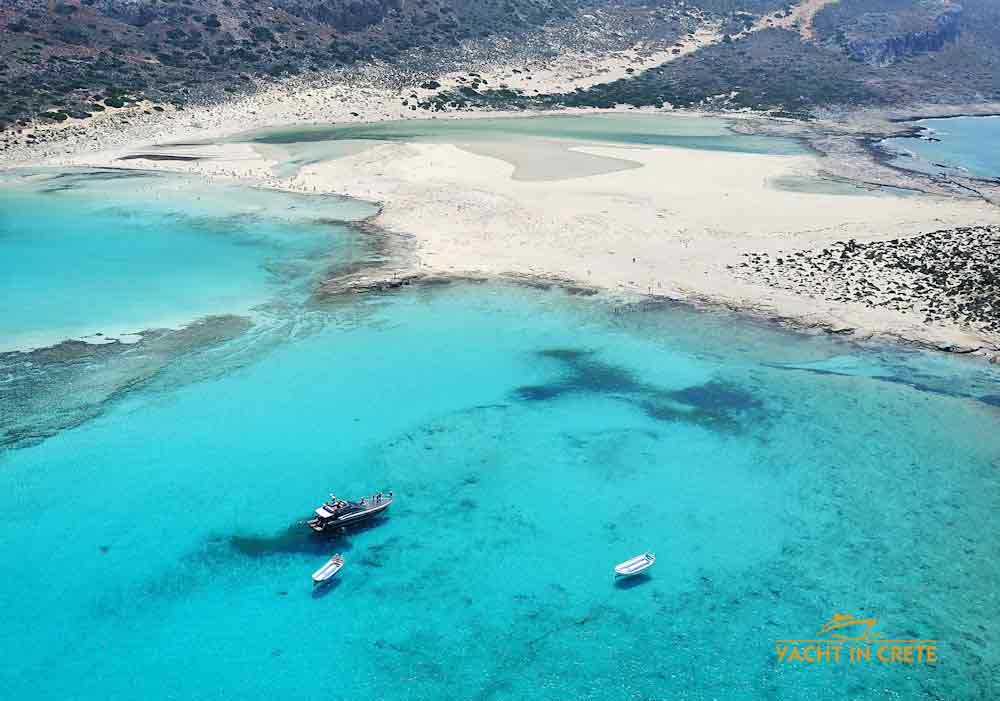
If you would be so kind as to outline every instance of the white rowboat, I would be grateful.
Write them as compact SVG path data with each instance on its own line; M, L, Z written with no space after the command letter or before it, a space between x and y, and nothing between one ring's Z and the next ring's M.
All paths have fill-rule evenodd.
M615 576L619 578L625 578L634 576L646 570L655 563L655 554L647 552L619 564L614 568Z
M335 554L325 565L312 574L312 578L314 587L325 585L340 571L344 564L344 560L341 554Z

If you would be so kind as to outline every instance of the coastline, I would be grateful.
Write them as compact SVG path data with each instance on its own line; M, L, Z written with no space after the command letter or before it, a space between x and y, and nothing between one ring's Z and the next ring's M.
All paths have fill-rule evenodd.
M812 157L779 157L748 154L716 154L672 148L647 149L641 157L633 150L606 146L582 147L585 152L645 160L641 169L544 184L514 182L508 165L451 147L424 144L386 145L369 150L369 157L354 156L307 168L299 175L299 186L319 191L334 186L342 194L377 200L386 205L376 223L391 230L411 234L418 270L430 275L522 275L603 289L630 298L657 296L746 311L756 316L863 337L886 337L950 351L996 353L996 338L953 326L924 324L922 316L808 297L736 279L727 268L736 266L747 252L821 247L852 238L868 241L910 236L989 217L996 223L999 212L987 205L926 195L914 214L912 203L901 198L861 195L846 198L858 210L851 218L830 210L838 196L789 195L760 184L763 177L784 172L790 161L804 168L813 164ZM738 162L729 192L718 191L719 173L729 170ZM758 197L771 201L770 211L783 212L777 221L753 203ZM711 217L720 199L738 199L743 200ZM679 189L658 193L672 179ZM407 175L419 170L419 184ZM687 207L676 206L679 198L687 198Z
M392 252L385 261L330 286L342 289L390 289L395 281L460 277L528 278L608 291L625 299L662 298L733 310L803 328L906 342L941 350L1000 358L1000 337L954 324L925 324L920 316L802 295L740 279L728 272L748 253L810 249L852 239L872 241L915 236L948 227L1000 223L1000 207L964 196L954 184L937 183L878 161L869 141L891 135L893 114L868 112L835 122L832 116L808 124L747 113L710 115L738 125L738 131L791 136L809 144L817 154L798 156L706 152L669 147L635 147L597 143L576 143L569 150L592 157L639 163L636 169L547 182L518 182L506 160L467 151L453 144L375 143L358 153L307 166L288 178L275 176L276 154L246 143L217 143L239 133L267 127L415 119L480 119L556 115L650 114L697 119L706 113L648 109L580 109L537 112L415 112L398 103L399 92L348 82L312 89L289 85L222 105L173 114L161 113L121 129L112 118L59 141L11 150L0 169L26 166L115 168L177 172L230 183L304 193L331 193L377 203L380 211L366 222L390 234ZM783 192L768 183L783 176L851 181L875 192L841 195ZM928 193L905 199L879 193L880 188L914 186ZM612 61L620 70L636 58L617 56ZM141 158L152 151L163 160Z

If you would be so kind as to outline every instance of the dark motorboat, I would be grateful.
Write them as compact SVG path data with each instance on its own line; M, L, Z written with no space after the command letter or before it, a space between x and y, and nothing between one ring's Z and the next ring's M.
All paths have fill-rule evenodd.
M384 493L379 492L369 497L363 498L357 501L347 501L332 495L330 500L315 510L315 517L307 522L308 526L317 533L321 533L329 529L337 529L354 525L374 517L386 510L393 501L393 492Z

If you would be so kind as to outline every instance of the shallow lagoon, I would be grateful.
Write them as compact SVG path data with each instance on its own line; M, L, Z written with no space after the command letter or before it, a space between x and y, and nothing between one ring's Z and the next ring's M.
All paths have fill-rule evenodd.
M222 334L223 319L204 320L212 342L172 343L156 370L105 394L100 407L40 439L0 451L0 543L10 564L0 582L2 686L11 698L133 699L333 696L385 699L498 698L858 699L995 697L998 659L994 615L1000 594L998 378L995 369L963 359L796 334L734 316L667 304L625 306L560 290L458 282L449 285L316 304L298 293ZM776 662L775 639L810 636L836 612L875 616L884 635L938 638L942 662L936 667L793 667ZM312 538L300 520L332 489L351 497L378 488L394 488L399 500L381 524L330 542ZM43 395L70 370L100 386L108 373L78 373L76 365L101 366L102 345L80 357L22 354L35 368L28 387ZM621 587L611 581L612 565L648 547L660 557L650 576ZM331 591L314 597L308 575L334 551L344 552L348 565ZM29 405L20 419L48 423L50 407ZM154 356L153 339L142 337L127 352Z
M0 179L0 297L5 301L0 320L0 352L41 347L69 339L86 338L92 342L161 327L177 328L202 317L218 314L248 314L296 283L308 282L339 251L343 260L352 234L330 221L353 221L376 212L370 204L336 198L309 198L278 192L249 191L144 172L108 170L59 173L48 171L20 172Z
M554 180L603 174L638 167L637 163L626 158L592 154L580 150L588 146L615 146L631 148L666 146L701 150L780 155L801 155L809 152L798 140L736 133L725 120L708 117L691 118L656 114L606 114L602 115L562 115L510 118L402 120L376 123L319 125L304 127L267 129L238 136L236 140L249 142L277 160L276 175L290 176L304 166L359 153L381 142L441 143L454 144L473 153L506 161L514 166L513 179L530 181Z
M501 160L513 166L511 178L516 181L556 181L640 168L642 164L629 155L651 147L661 147L794 157L813 153L804 142L796 139L740 133L732 122L721 118L680 116L665 114L620 113L616 114L562 115L504 118L448 119L420 119L357 124L335 124L265 129L236 136L233 140L253 144L255 149L276 162L272 171L279 177L292 177L303 167L359 154L380 144L392 142L450 144L475 154ZM790 175L770 179L769 186L779 190L852 196L867 195L907 196L908 192L891 188L879 188L811 173ZM603 147L617 147L617 152L597 151Z
M451 142L457 139L469 142L519 138L555 138L639 145L679 146L691 148L742 152L799 154L806 151L796 140L741 134L733 131L726 120L707 117L694 118L663 115L625 114L600 115L560 115L512 118L440 119L405 120L356 124L337 124L261 130L250 135L254 142L276 144L333 141L400 141Z

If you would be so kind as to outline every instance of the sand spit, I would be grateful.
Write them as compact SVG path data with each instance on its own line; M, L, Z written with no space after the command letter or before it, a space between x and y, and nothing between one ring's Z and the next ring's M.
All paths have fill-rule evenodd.
M907 339L946 349L1000 349L997 333L988 327L971 328L962 320L943 316L929 319L917 311L874 307L861 300L824 296L820 300L772 284L772 278L734 275L745 253L826 247L845 240L902 242L922 233L977 223L1000 224L1000 210L986 203L935 196L896 196L860 190L855 195L783 191L774 185L782 177L815 173L815 158L696 151L676 148L629 148L601 145L576 146L581 152L641 162L642 168L554 181L514 181L511 163L467 152L453 144L380 144L361 154L305 168L295 182L307 189L328 189L385 203L377 222L388 229L412 234L417 270L442 274L522 274L566 280L626 293L699 300L797 320L804 325ZM868 273L876 277L887 273L871 266Z
M973 325L967 318L921 313L916 289L913 306L890 307L819 289L800 289L774 271L749 274L739 268L753 252L775 260L786 251L820 250L854 239L859 245L882 241L890 248L933 231L1000 224L1000 209L982 200L925 194L903 196L842 185L830 192L782 188L789 178L817 184L825 162L814 155L769 155L571 141L568 152L632 163L639 166L579 177L568 171L562 178L514 179L519 150L538 150L540 142L509 140L506 154L482 155L450 143L372 142L357 152L306 166L290 177L278 177L272 169L281 160L280 147L243 144L121 149L61 160L61 164L169 170L301 192L334 193L381 203L381 212L369 222L388 233L399 254L330 287L328 293L389 289L427 277L523 276L609 290L624 297L657 296L723 306L834 332L901 339L947 350L996 354L1000 348L1000 334L986 325ZM856 272L884 289L896 282L895 271L873 265ZM119 160L126 155L182 155L196 160Z

